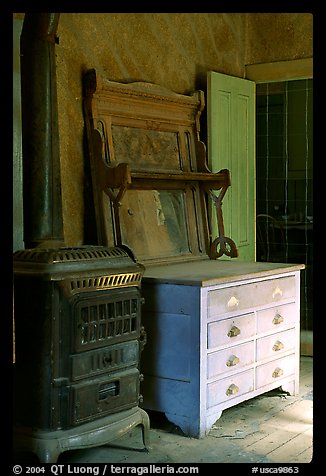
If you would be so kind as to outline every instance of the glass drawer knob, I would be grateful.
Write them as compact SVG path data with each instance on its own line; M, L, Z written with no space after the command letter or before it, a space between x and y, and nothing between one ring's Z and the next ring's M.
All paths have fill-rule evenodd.
M272 351L278 351L283 349L284 348L284 344L280 341L276 341L272 349L274 350Z
M226 391L226 394L227 396L234 395L239 392L239 387L234 384L231 384Z
M273 321L272 321L274 325L281 324L284 320L284 319L278 312L273 319Z
M229 336L227 337L231 337L231 338L239 335L241 331L240 330L237 326L232 326L227 335Z
M282 369L277 367L272 374L273 379L274 378L277 378L283 375L283 373L284 373Z
M226 363L227 366L231 367L237 365L240 361L240 360L237 356L233 355L228 359L228 361Z

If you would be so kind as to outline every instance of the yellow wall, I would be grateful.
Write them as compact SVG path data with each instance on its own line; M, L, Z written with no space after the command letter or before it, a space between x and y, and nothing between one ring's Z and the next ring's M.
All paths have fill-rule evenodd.
M206 73L210 70L244 78L246 64L312 57L312 17L308 14L209 13L61 13L58 30L59 43L56 47L59 126L64 230L66 246L73 246L85 243L87 220L84 215L85 153L83 147L84 122L82 107L82 72L90 68L96 68L110 80L123 82L138 81L154 82L184 95L197 89L206 90ZM16 18L22 18L23 14L16 13Z
M126 13L118 14L79 14L61 14L58 31L60 42L57 48L57 75L62 178L63 207L65 240L68 245L81 244L84 239L83 174L84 170L82 140L83 129L81 76L83 70L94 67L103 72L108 79L121 82L146 81L156 83L182 94L206 87L206 72L211 69L238 76L244 76L243 56L244 52L244 19L243 15L227 14L193 14L189 13L171 14L146 13L130 14Z
M305 58L309 58L313 56L313 15L308 13L280 13L276 14L266 13L249 13L247 17L247 64L255 64L279 61L285 61Z

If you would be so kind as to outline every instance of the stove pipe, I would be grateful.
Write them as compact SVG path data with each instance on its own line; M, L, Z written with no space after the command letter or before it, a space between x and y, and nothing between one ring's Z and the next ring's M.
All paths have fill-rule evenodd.
M25 248L44 247L59 247L64 245L63 236L63 227L58 124L55 47L57 40L56 34L60 13L25 13L21 37L22 132L23 172L24 230L24 236Z

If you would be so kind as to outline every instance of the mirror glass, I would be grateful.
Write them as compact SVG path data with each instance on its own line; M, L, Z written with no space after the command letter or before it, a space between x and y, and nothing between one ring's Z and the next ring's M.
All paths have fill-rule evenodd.
M122 242L131 248L137 257L141 258L171 256L188 253L190 253L189 239L187 225L185 201L185 192L181 190L128 190L123 198L120 209L120 220L121 226Z

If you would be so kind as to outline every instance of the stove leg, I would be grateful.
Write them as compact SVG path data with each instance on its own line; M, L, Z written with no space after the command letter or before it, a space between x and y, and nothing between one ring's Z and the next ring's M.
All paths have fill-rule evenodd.
M142 417L142 421L141 425L142 433L143 444L144 444L146 450L150 450L150 422L148 414L143 410L139 408Z
M25 452L32 453L37 456L40 463L57 463L58 458L62 451L59 443L56 439L44 438L38 438L38 435L34 436L31 432L17 432L14 436L14 447L17 452Z
M54 442L54 445L49 447L49 443L47 443L47 446L33 450L39 459L40 464L47 463L57 463L57 461L61 453L62 452L57 450L57 446Z
M136 426L141 426L144 451L149 451L150 447L150 440L149 436L150 428L150 422L148 414L142 408L136 407L131 409L113 414L84 424L79 426L64 430L44 431L33 430L28 428L16 430L15 437L15 447L17 451L22 450L29 451L35 454L41 463L56 463L60 454L65 451L77 449L83 449L105 445L121 436Z

